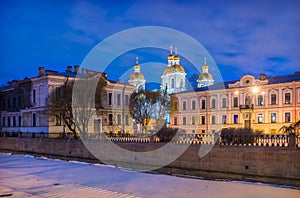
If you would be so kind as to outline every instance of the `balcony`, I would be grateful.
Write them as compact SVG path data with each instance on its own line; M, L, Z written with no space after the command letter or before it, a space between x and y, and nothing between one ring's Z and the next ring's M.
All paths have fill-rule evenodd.
M240 110L253 110L254 109L254 105L252 104L250 105L240 105Z

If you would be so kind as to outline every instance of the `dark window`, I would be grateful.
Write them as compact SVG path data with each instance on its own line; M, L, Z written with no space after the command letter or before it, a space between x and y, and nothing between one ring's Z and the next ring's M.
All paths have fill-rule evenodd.
M195 105L196 105L195 101L192 101L192 110L195 110Z
M11 107L10 98L8 98L7 101L7 108L10 109Z
M108 105L112 105L112 93L109 93L108 100Z
M9 115L7 118L7 126L10 127L11 125L11 121Z
M21 96L18 96L18 107L21 108Z
M276 94L271 94L271 102L272 106L274 104L276 104Z
M285 122L290 122L291 120L291 115L288 111L286 114L285 112Z
M121 105L121 94L117 94L117 105Z
M14 108L16 108L16 97L13 97L13 101L12 106Z
M258 106L262 106L263 104L263 97L264 96L260 95L258 97Z
M234 97L233 100L233 105L234 107L238 107L238 97Z
M192 120L192 125L195 125L195 117L193 115Z
M174 110L177 110L178 103L176 102L174 102Z
M61 126L61 116L60 115L56 115L56 124L57 126Z
M13 116L13 127L16 127L16 116Z
M126 115L125 118L125 124L128 125L129 125L129 115Z
M118 125L121 125L121 115L119 113L117 116L117 121Z
M183 125L186 125L186 117L183 117Z
M129 96L127 95L125 95L125 105L128 106L129 106Z
M214 99L212 99L212 108L215 108L216 100Z
M226 108L226 98L222 98L222 108Z
M212 116L211 119L211 124L215 124L215 116Z
M174 88L175 86L174 79L171 79L171 88Z
M235 115L233 116L234 120L234 124L238 124L238 115Z
M111 114L109 114L109 125L113 125L113 115Z
M21 116L18 116L19 127L23 126L22 125L22 121Z
M289 93L285 93L285 104L290 104L291 102L291 94Z
M222 124L226 124L226 118L227 116L226 115L222 115Z
M5 110L5 99L3 99L2 102L2 110Z
M204 109L205 109L206 104L205 100L202 100L201 103L201 108Z
M36 114L34 112L32 115L32 126L36 126Z
M276 123L276 113L271 113L271 123Z
M2 126L5 127L5 117L3 117L2 120Z
M202 130L202 134L205 134L205 130Z
M33 93L33 103L36 103L36 90L34 88Z
M177 125L177 117L174 117L174 125Z
M183 110L186 110L186 101L183 101Z
M263 114L258 114L258 123L263 123Z
M204 125L205 123L205 116L201 116L201 124Z

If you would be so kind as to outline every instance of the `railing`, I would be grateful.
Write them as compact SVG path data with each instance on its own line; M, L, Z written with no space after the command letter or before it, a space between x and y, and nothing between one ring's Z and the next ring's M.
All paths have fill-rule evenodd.
M253 110L254 109L254 105L252 104L250 105L240 105L240 110L247 110L252 109Z
M214 134L177 134L173 137L158 137L157 135L147 136L143 134L133 136L128 135L124 136L110 136L103 133L90 133L81 138L88 139L103 140L115 142L140 143L167 143L169 142L175 144L214 144L216 143L223 146L252 146L275 147L296 147L300 148L300 136L291 135L221 135L219 137L218 133ZM70 133L51 133L49 134L41 132L39 133L17 132L0 132L0 137L3 138L7 137L24 138L32 138L65 139L72 139L73 135Z

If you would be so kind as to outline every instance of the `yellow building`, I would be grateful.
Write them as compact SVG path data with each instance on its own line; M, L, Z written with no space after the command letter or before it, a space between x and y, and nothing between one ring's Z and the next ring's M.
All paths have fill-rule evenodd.
M290 75L268 77L262 73L257 79L250 75L246 75L235 81L221 83L217 83L211 86L198 88L193 91L183 92L171 95L172 106L171 111L170 127L178 127L186 130L186 133L210 133L218 131L223 128L251 128L255 131L267 134L278 134L281 127L295 122L300 119L300 72L296 72Z

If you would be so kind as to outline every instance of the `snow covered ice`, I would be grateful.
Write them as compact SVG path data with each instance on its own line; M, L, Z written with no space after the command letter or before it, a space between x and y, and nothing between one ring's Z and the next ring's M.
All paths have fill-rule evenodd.
M263 185L247 182L231 182L204 180L192 178L177 177L168 175L158 174L153 174L124 170L109 166L94 164L83 162L57 160L44 157L35 158L27 155L9 155L2 153L0 155L0 196L21 197L124 197L220 197L300 197L300 190L272 185Z

